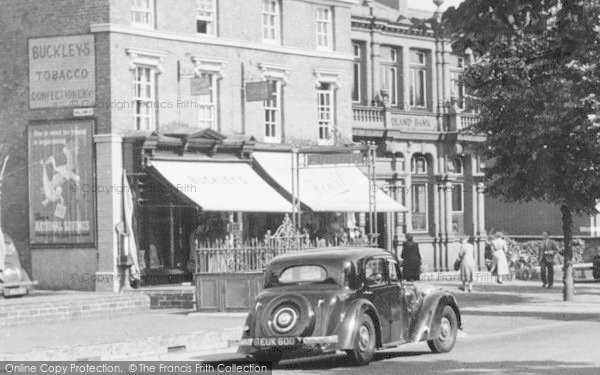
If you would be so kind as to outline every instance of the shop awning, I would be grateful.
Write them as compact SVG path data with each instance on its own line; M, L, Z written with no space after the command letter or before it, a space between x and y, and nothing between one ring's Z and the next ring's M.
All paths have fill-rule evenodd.
M300 169L300 188L299 197L301 202L315 212L369 212L369 192L370 184L367 177L356 165L326 165L324 166L312 166ZM274 182L291 195L292 189L291 153L272 152L254 152L253 157L264 171ZM376 211L381 212L399 212L406 211L405 207L388 196L380 190L376 191Z
M173 189L184 195L199 206L205 211L244 212L291 212L291 203L280 195L255 172L248 163L238 162L164 161L153 160L150 165L171 185Z

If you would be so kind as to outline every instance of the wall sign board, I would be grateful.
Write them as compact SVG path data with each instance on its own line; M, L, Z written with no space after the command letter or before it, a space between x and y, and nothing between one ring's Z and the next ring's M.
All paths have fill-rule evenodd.
M91 106L96 101L95 76L95 49L93 35L76 35L69 36L29 39L29 101L31 109L70 107L82 107Z

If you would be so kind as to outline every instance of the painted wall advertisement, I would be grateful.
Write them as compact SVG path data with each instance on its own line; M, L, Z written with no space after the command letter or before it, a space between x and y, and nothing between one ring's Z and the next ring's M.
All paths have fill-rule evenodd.
M70 36L29 39L29 96L31 109L66 107L89 107L95 103L95 52L93 35L76 35Z
M95 201L93 185L93 121L66 121L46 124L29 126L29 175L30 241L32 245L46 245L69 244L76 245L95 243Z

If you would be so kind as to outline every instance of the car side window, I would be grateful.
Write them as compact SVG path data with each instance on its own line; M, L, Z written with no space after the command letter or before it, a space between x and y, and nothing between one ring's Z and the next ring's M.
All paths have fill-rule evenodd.
M387 276L385 266L385 259L381 258L374 258L368 260L365 264L365 278L368 286L378 286L387 284L389 279Z
M388 268L389 278L390 282L395 283L399 282L401 280L400 279L398 271L397 262L392 260L388 260Z

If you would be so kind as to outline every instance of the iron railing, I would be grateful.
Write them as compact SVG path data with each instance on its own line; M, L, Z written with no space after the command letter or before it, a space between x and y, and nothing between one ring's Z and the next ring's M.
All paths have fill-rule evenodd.
M196 274L217 273L230 273L261 272L274 256L313 249L337 247L376 247L377 243L366 238L350 240L342 240L334 239L330 241L324 240L312 241L303 236L292 236L267 239L263 241L254 240L239 244L224 241L208 242L202 243L195 251Z

